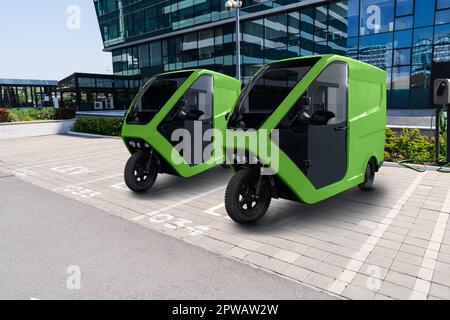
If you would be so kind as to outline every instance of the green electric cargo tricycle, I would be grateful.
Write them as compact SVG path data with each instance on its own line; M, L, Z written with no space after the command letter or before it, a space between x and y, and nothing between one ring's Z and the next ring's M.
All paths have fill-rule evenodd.
M233 113L229 117L229 131L233 131L232 139L227 139L225 147L229 161L236 172L228 186L225 199L227 212L234 221L243 224L255 223L265 215L273 197L297 201L308 204L315 204L358 185L363 191L372 188L375 174L383 164L384 156L386 117L386 73L382 70L362 62L336 55L323 55L313 57L294 58L280 61L264 66L247 85L241 94ZM251 143L252 137L256 137L258 144ZM236 146L238 140L244 142L242 146Z
M188 70L162 74L154 77L145 84L135 98L126 116L122 131L122 136L125 144L132 155L126 166L124 175L126 184L134 192L145 192L153 186L159 173L165 173L185 177L193 176L225 162L222 145L218 150L212 142L215 138L215 132L224 133L228 124L226 118L233 109L241 90L241 85L240 81L219 73L207 70Z

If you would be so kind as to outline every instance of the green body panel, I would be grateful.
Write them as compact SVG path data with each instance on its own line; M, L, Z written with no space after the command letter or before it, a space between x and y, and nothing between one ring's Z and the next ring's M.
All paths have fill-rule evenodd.
M336 55L321 55L319 61L303 78L274 112L260 128L257 133L261 140L263 134L272 151L274 147L279 150L279 169L277 175L293 192L301 202L308 204L314 204L329 198L364 182L364 176L368 162L373 156L377 165L384 160L386 117L386 73L382 70L359 61ZM348 64L348 113L347 123L348 127L347 140L347 171L345 177L338 182L320 189L316 189L305 175L286 154L273 143L270 138L270 131L276 128L282 119L309 86L329 64L336 61L342 61ZM267 156L247 146L248 151L259 158L264 163L270 162ZM232 141L226 141L225 149L234 148ZM333 166L333 159L330 159L330 166ZM302 59L306 57L283 60ZM238 131L237 135L246 133Z
M182 177L190 177L212 168L218 163L222 163L225 161L222 150L213 149L213 158L217 161L210 161L216 164L204 163L191 167L177 151L172 155L174 148L172 144L158 132L158 127L175 105L199 77L203 75L212 75L214 83L213 100L213 128L225 133L227 126L227 115L232 112L241 91L241 85L240 81L225 75L205 69L197 70L183 70L186 71L193 71L193 74L187 79L167 102L158 114L155 115L151 122L145 125L128 124L125 119L122 131L122 137L124 141L128 138L142 139L146 142L162 157L170 164L177 174ZM172 72L165 74L175 74L182 71ZM126 116L131 112L131 107ZM131 104L133 107L135 101Z

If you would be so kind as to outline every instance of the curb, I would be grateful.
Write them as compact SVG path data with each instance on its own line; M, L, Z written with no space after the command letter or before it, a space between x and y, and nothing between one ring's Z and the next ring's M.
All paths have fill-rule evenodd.
M384 162L383 166L396 168L409 169L403 166L398 163L392 162ZM428 171L439 171L437 170L441 168L440 167L429 165L424 165L425 169ZM423 167L423 165L419 164L416 165L422 167Z
M121 137L109 136L94 134L84 133L72 131L70 131L66 133L66 135L82 137L88 138L107 139L113 139L119 140L123 139Z

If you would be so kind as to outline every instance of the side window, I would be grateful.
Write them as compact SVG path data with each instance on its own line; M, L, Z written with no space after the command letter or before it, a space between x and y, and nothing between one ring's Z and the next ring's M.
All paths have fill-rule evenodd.
M204 114L197 120L208 120L212 119L213 115L213 77L210 75L203 75L198 78L182 97L181 101L182 109L183 107L186 114L193 111L200 111Z
M316 79L309 87L307 92L308 96L311 100L311 115L318 111L328 111L334 113L335 117L330 120L327 124L336 124L346 122L347 118L348 80L348 67L346 63L337 62L329 65Z

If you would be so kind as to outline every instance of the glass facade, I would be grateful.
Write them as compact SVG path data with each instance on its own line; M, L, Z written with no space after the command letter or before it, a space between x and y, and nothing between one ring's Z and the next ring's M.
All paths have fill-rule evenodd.
M433 63L450 63L450 0L346 0L317 2L314 6L308 1L281 0L273 1L256 1L243 0L241 36L243 81L247 81L262 65L277 60L297 56L333 53L355 58L386 70L388 77L388 107L392 109L430 109L430 92ZM112 51L114 74L147 78L162 72L193 68L207 68L235 76L235 36L234 13L223 10L225 0L166 0L94 0L106 50Z
M57 81L33 80L0 79L0 107L12 108L31 107L49 107L53 106L53 100L57 95Z
M59 82L58 97L62 105L68 107L77 107L79 111L106 110L124 110L128 108L134 97L142 84L141 78L120 76L79 73L75 73Z

